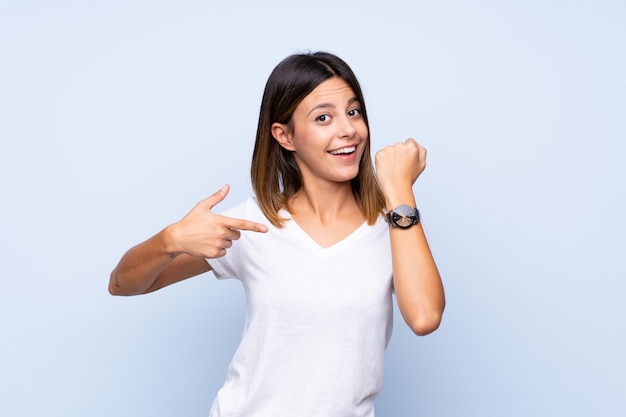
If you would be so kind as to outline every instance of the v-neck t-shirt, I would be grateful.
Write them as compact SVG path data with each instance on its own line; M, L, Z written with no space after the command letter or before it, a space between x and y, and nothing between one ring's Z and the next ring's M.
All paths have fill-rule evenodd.
M363 224L343 240L329 247L323 248L291 219L281 229L271 225L260 209L255 198L251 197L246 202L222 214L230 217L246 219L265 224L270 228L267 233L243 231L223 258L207 259L217 278L236 278L242 282L247 302L247 313L242 339L228 368L225 384L219 391L212 405L210 417L283 417L304 416L327 417L374 417L373 401L382 388L384 352L391 336L392 324L392 268L388 228L381 215L374 225ZM290 218L287 211L281 211L281 216Z

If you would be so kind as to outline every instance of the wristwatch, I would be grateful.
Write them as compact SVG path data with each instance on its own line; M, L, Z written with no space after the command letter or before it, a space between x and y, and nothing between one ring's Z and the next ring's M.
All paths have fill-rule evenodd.
M391 227L408 228L414 225L419 223L420 219L420 215L418 209L403 204L390 211L385 211L385 220L389 225Z

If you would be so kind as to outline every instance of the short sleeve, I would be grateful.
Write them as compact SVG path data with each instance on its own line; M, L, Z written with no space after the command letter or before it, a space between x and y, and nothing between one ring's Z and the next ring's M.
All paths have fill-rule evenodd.
M218 258L207 259L217 279L232 278L243 279L245 272L247 260L249 259L250 251L254 251L253 244L249 238L244 238L245 234L257 232L246 231L242 231L242 238L234 241L232 247L227 249L225 256ZM270 226L269 222L259 207L255 197L249 197L245 202L225 211L219 214L229 217L249 220Z
M237 266L241 263L237 262L240 257L240 246L238 241L233 241L233 245L227 249L225 256L217 258L205 259L211 267L214 274L217 279L235 278L239 278L239 272ZM236 218L244 218L245 202L218 214L225 216Z

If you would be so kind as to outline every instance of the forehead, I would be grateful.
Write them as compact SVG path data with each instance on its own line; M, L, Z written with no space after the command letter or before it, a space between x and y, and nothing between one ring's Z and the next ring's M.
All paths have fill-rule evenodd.
M347 82L341 78L337 77L333 77L324 81L321 83L305 97L298 107L302 107L306 108L315 106L321 103L344 104L354 99L356 95Z

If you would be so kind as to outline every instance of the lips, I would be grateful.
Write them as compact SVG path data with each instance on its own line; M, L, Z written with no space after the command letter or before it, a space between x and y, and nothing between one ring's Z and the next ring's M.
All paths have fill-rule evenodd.
M354 146L349 146L343 147L338 149L330 150L327 152L333 155L339 155L350 154L356 151L356 146L352 145Z

